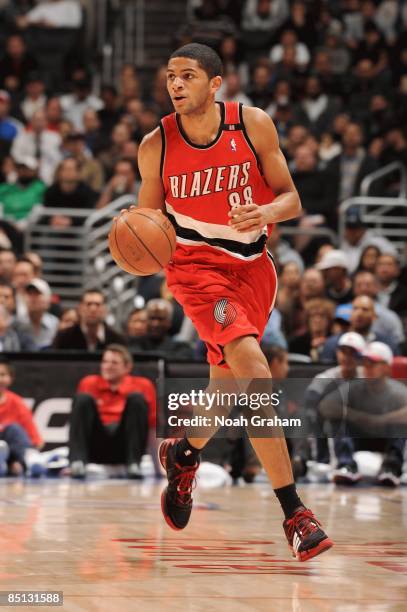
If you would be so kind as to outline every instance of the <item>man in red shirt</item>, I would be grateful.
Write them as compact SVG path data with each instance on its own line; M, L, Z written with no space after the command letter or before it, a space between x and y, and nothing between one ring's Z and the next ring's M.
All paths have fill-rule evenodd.
M146 378L131 376L133 361L129 352L123 345L111 344L104 351L101 362L100 375L87 376L80 381L72 406L69 441L71 472L72 477L82 478L86 475L86 463L116 464L127 463L128 478L141 478L140 463L146 447L149 427L154 427L156 418L156 395L153 383Z
M0 363L0 441L2 441L2 451L0 459L0 475L4 475L8 472L10 475L19 476L23 474L26 467L24 458L26 449L34 447L40 448L43 443L35 423L31 412L20 396L8 390L13 381L13 367L6 361L2 360ZM6 462L8 459L8 466Z

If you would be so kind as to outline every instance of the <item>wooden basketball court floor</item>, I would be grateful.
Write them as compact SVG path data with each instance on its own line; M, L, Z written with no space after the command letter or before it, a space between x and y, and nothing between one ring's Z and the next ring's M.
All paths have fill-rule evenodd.
M64 592L64 611L206 611L242 612L260 611L325 612L333 610L347 612L386 612L407 610L407 489L391 490L377 488L335 489L333 485L304 485L299 487L302 498L313 509L336 544L333 549L307 563L299 563L290 556L281 526L282 516L271 488L266 484L195 491L196 504L189 527L183 532L170 531L160 515L159 496L164 483L116 481L76 482L63 479L34 482L12 481L0 483L0 590L59 590Z

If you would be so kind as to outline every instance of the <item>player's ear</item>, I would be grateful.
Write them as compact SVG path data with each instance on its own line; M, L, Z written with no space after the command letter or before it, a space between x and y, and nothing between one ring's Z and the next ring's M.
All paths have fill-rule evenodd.
M220 76L216 76L211 79L210 87L211 89L211 93L216 94L216 93L220 88L222 84L222 77Z

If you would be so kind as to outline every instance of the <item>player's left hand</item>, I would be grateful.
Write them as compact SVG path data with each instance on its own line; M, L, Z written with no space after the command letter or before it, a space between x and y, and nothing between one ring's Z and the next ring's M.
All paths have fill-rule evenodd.
M265 207L254 204L247 204L233 208L228 214L230 218L229 222L229 226L241 233L249 232L262 229L268 223L266 215Z

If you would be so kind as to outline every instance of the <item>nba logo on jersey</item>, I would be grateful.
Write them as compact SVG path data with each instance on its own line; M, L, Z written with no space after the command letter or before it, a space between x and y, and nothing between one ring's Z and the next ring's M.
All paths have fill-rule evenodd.
M232 138L230 142L232 151L235 152L237 151L237 147L236 142L234 138Z

